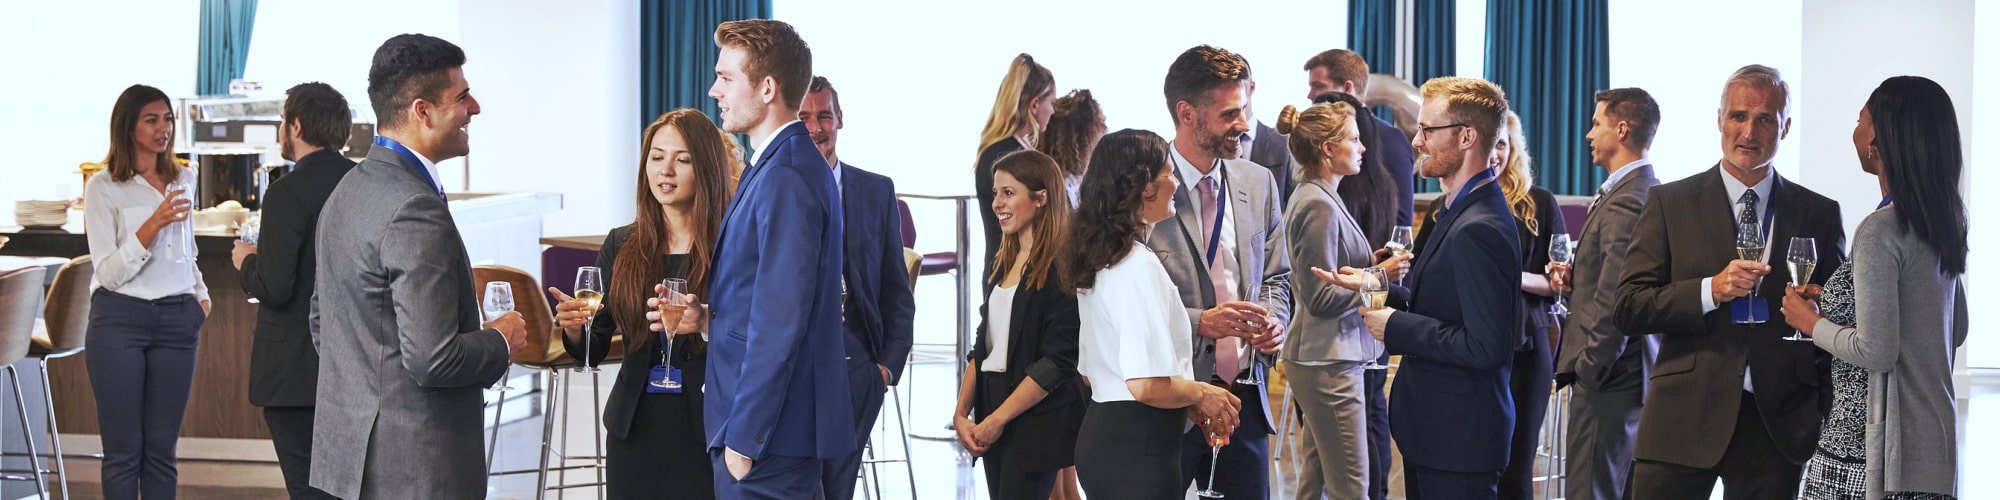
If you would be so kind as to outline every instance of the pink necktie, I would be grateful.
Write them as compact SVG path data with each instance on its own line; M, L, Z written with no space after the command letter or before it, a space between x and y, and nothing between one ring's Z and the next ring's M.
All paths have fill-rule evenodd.
M1197 184L1197 189L1201 198L1202 221L1203 225L1202 232L1205 238L1219 238L1216 228L1220 223L1220 206L1213 177L1204 176ZM1234 381L1240 369L1239 351L1241 339L1236 337L1225 337L1216 341L1216 375L1224 381ZM1232 299L1228 291L1224 273L1224 262L1226 250L1218 246L1215 258L1207 260L1207 271L1214 289L1215 300L1218 304ZM1213 242L1203 241L1203 257L1207 258L1206 250Z

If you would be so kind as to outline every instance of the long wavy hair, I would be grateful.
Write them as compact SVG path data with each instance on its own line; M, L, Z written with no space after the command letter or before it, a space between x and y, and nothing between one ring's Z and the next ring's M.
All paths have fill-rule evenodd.
M1153 132L1135 129L1124 129L1102 137L1092 155L1080 189L1080 204L1072 221L1068 241L1070 248L1059 268L1066 291L1073 293L1094 287L1097 272L1114 264L1127 253L1147 229L1140 213L1146 188L1170 163L1166 141ZM1155 196L1173 196L1171 192Z
M1076 89L1055 101L1052 117L1039 138L1034 149L1047 153L1068 176L1083 176L1089 156L1096 143L1105 133L1107 129L1102 110L1089 89Z
M1033 123L1032 106L1035 99L1048 97L1053 94L1054 84L1052 73L1046 68L1035 62L1032 56L1024 53L1014 58L998 90L988 119L982 130L978 148L979 152L1000 141L1016 135L1024 128L1028 130L1029 145L1036 143L1041 132Z
M1936 82L1919 76L1898 76L1887 79L1874 90L1866 104L1876 133L1874 143L1882 159L1881 175L1886 177L1890 195L1896 206L1896 215L1900 224L1939 255L1941 272L1956 275L1966 271L1969 250L1967 236L1969 222L1959 184L1965 162L1955 110L1949 94Z
M1523 221L1532 234L1541 235L1541 229L1536 218L1537 206L1531 194L1533 185L1531 165L1532 159L1526 148L1526 143L1520 119L1512 110L1506 110L1505 115L1505 122L1508 128L1508 141L1509 155L1507 163L1497 168L1497 179L1512 213L1519 220Z
M1005 172L1012 176L1026 188L1031 199L1039 199L1045 202L1036 212L1031 226L1022 230L1033 232L1034 244L1023 271L1023 284L1030 289L1039 289L1045 286L1048 270L1056 264L1056 256L1062 253L1070 213L1069 200L1064 190L1063 173L1051 156L1037 151L1025 150L1011 153L998 160L994 166L995 174ZM1011 271L1020 251L1020 240L1016 234L1003 234L989 281L998 284Z
M134 133L140 121L143 108L155 102L168 103L169 112L160 118L174 127L175 121L172 103L166 94L157 88L141 84L135 84L124 90L117 99L113 108L109 126L109 148L104 161L114 182L125 182L141 174L137 166L138 150ZM168 148L157 156L154 164L159 176L168 185L176 183L182 170L178 166L173 153L173 141L169 139ZM171 133L178 134L177 128Z
M688 283L687 292L706 298L717 237L722 224L722 215L733 191L730 176L737 168L738 157L731 154L730 140L699 109L681 108L663 114L644 129L637 179L634 231L616 255L612 271L611 292L606 299L620 329L624 332L627 352L640 348L649 339L645 300L654 296L655 274L660 267L668 239L663 205L653 196L646 161L656 135L666 128L680 134L690 153L694 168L693 182L682 187L692 189L689 227L692 244L689 253L683 260L684 269L668 270L669 274L685 273Z

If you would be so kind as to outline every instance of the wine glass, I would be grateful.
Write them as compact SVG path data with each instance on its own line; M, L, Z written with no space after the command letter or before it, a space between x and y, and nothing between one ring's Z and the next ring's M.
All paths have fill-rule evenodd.
M1208 487L1195 492L1199 498L1223 498L1224 494L1215 489L1214 478L1218 461L1220 448L1229 444L1230 440L1229 432L1217 426L1204 426L1204 430L1207 434L1207 440L1211 448L1211 464L1208 483Z
M659 360L664 372L671 371L670 356L672 351L674 331L687 306L685 294L687 280L676 278L670 278L661 282L666 291L658 298L658 306L663 326L661 355ZM669 377L663 376L662 378L648 382L654 387L666 389L679 388L683 385Z
M176 198L189 202L189 211L185 219L172 225L169 229L168 242L175 255L174 262L181 264L192 263L197 252L193 230L195 215L194 194L196 187L194 183L194 174L192 170L182 170L180 179L169 187L169 191L180 190L181 192Z
M1251 364L1250 369L1240 378L1234 382L1238 384L1257 386L1264 385L1267 371L1270 364L1270 357L1252 348L1248 350ZM1260 297L1273 297L1271 287L1267 285L1260 285ZM1265 325L1263 333L1256 337L1260 339L1264 336L1272 334L1275 325ZM1276 310L1276 304L1267 301L1264 305L1268 310ZM1251 343L1246 338L1246 344Z
M1388 292L1385 285L1387 281L1387 271L1379 267L1372 267L1362 270L1372 277L1372 281L1363 284L1361 291L1363 295L1364 306L1368 308L1380 308L1387 307ZM1378 353L1370 356L1361 368L1367 370L1385 370L1389 368L1388 364L1380 362L1382 356ZM1382 344L1378 341L1369 344L1378 347Z
M1737 227L1736 244L1739 259L1762 262L1766 249L1764 235L1759 223L1753 219L1739 223ZM1742 324L1756 324L1765 322L1752 312L1743 319L1734 322ZM1753 286L1746 299L1755 297L1757 287L1761 285L1761 277L1753 281Z
M1572 264L1573 258L1572 243L1568 233L1552 233L1548 256L1551 263L1562 266L1566 268ZM1554 293L1554 302L1550 308L1551 313L1560 316L1566 316L1571 312L1567 309L1563 293Z
M252 214L238 226L238 234L239 240L248 245L257 245L260 236L261 222L261 212Z
M578 269L574 289L574 298L584 302L584 310L589 313L582 327L586 346L594 346L592 335L592 325L597 311L601 305L603 288L603 284L600 267L585 266ZM590 362L587 354L574 370L578 372L593 373L597 371L597 367Z
M1394 257L1407 257L1414 251L1414 243L1413 230L1411 226L1395 226L1388 240L1384 246L1389 249Z
M482 310L486 321L490 322L515 309L513 294L510 283L503 281L493 281L486 284L484 297L482 303ZM513 388L506 385L507 379L505 375L487 390L501 392L512 390Z
M1795 237L1790 239L1790 243L1788 247L1787 266L1792 278L1792 285L1803 285L1811 280L1816 267L1817 257L1816 242L1814 238L1806 237ZM1791 336L1783 337L1783 340L1811 342L1811 338L1803 336L1799 331L1795 330ZM1807 297L1812 300L1817 300L1817 297Z

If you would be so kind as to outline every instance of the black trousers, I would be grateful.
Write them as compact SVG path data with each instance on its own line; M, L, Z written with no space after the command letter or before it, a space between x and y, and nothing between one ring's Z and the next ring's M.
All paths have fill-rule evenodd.
M1751 392L1743 392L1734 433L1722 458L1712 468L1699 468L1643 459L1635 460L1633 474L1633 497L1638 500L1662 499L1709 498L1718 477L1724 486L1723 498L1729 500L1770 499L1790 499L1797 498L1803 467L1784 456L1769 433Z
M1159 409L1134 401L1119 401L1100 403L1092 401L1088 407L1081 427L1076 449L1076 465L1079 484L1090 500L1156 500L1183 497L1187 484L1181 480L1182 445L1180 441L1187 420L1182 410Z
M197 298L190 293L148 301L100 289L92 294L86 341L86 367L95 399L103 449L102 482L104 498L118 500L128 499L169 500L177 496L177 443L191 389L199 331L206 318Z
M1364 393L1366 397L1367 441L1369 457L1369 500L1387 500L1388 488L1392 441L1387 400L1385 392L1387 370L1364 370ZM1389 355L1385 353L1376 362L1385 365L1389 363Z
M273 444L289 497L294 500L307 499L336 499L334 496L312 487L308 483L311 466L311 448L314 423L314 406L288 407L267 407L263 409L264 418L271 433Z
M1032 450L1018 450L1011 445L1020 441L1019 436L1053 431L1010 424L999 440L990 447L978 462L983 469L986 480L989 500L1048 500L1053 491L1060 468L1035 468L1028 465L1019 452ZM999 389L1006 386L1009 377L1006 373L978 371L976 383L991 390L976 391L985 398L978 402L981 409L998 409L1013 393ZM991 415L980 415L981 420Z
M1499 481L1499 498L1503 500L1525 500L1533 498L1536 450L1543 426L1553 382L1553 361L1548 350L1535 349L1514 353L1510 383L1516 415L1510 448L1510 460Z
M855 489L869 439L875 423L881 412L887 387L883 382L880 370L876 364L865 360L859 361L849 361L849 380L856 437L859 442L852 452L842 457L821 462L824 468L822 480L823 498L827 500L849 500L854 497Z

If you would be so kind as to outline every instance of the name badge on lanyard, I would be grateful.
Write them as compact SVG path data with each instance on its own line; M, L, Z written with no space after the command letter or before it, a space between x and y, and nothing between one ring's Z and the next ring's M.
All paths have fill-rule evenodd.
M1753 288L1751 295L1731 301L1729 305L1732 321L1741 324L1760 324L1770 320L1769 304L1765 298L1756 296ZM1760 228L1764 261L1771 259L1770 251L1772 236L1775 232L1774 223L1774 211L1775 181L1772 195L1764 197L1765 208L1762 214L1763 223ZM1733 229L1739 234L1742 228L1735 214L1730 217ZM1736 204L1731 202L1732 209L1736 208ZM1740 213L1738 209L1731 211ZM1761 279L1757 282L1761 284Z

